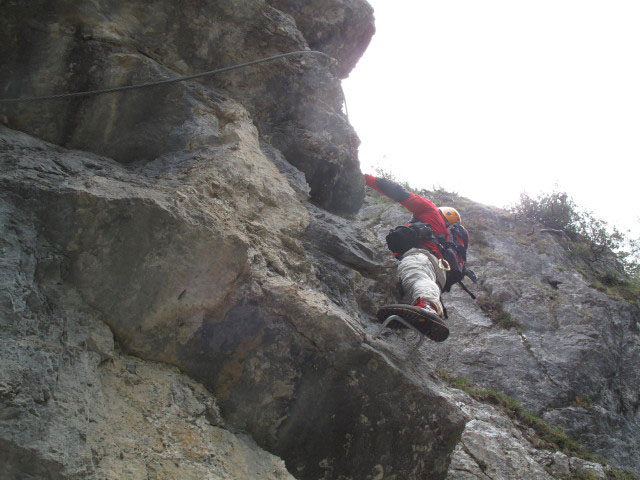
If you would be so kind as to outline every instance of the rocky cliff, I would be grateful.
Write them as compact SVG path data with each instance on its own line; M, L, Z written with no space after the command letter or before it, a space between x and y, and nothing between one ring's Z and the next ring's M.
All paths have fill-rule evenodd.
M42 102L1 104L0 153L1 281L0 300L0 468L3 478L235 478L364 479L571 478L578 475L612 476L610 468L550 440L490 389L510 395L538 416L567 430L589 449L618 467L640 471L638 456L638 307L595 289L561 240L538 234L504 214L458 197L442 198L463 210L474 240L470 258L481 277L481 304L457 290L447 297L452 335L444 344L426 343L407 360L413 341L410 332L392 332L374 340L376 306L398 298L393 263L383 246L384 233L407 216L400 207L365 195L357 158L358 139L343 113L340 79L347 75L373 34L373 10L362 0L332 0L324 3L250 0L124 1L3 2L0 84L3 99L147 82L215 69L291 51L315 48L335 57L335 62L314 54L289 57L199 80L105 95ZM511 325L496 321L495 310L511 317Z

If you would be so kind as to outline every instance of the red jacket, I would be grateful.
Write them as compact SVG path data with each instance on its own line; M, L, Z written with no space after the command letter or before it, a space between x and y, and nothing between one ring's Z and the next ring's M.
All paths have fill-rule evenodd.
M365 174L365 182L367 186L399 203L404 207L409 210L418 221L431 225L434 234L444 236L447 242L449 239L449 233L446 222L442 214L436 205L430 200L413 193L409 192L401 186L384 178L380 178ZM428 242L424 242L421 246L428 249L439 258L443 257L438 247L434 243Z

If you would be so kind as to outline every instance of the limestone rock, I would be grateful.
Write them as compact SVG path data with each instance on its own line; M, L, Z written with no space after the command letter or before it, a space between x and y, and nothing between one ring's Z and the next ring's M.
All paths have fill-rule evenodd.
M475 402L468 397L463 399L465 405L463 409L468 419L462 437L454 453L447 478L449 480L482 479L508 480L515 478L522 478L542 480L550 480L554 478L545 469L532 452L536 451L511 421L502 414L492 408Z
M269 0L272 6L293 16L298 27L308 41L311 48L323 51L338 59L338 71L342 79L347 76L366 49L375 30L373 19L373 10L364 0L354 1L337 0L329 2L322 2L286 0ZM344 48L346 44L350 48Z
M123 163L153 160L166 153L225 143L225 126L244 113L226 105L229 95L244 105L265 137L307 176L313 200L334 211L355 212L364 194L357 161L357 137L341 112L342 94L330 60L316 55L299 55L205 79L202 84L191 82L114 94L44 102L0 105L9 125L65 147L78 148L111 157ZM308 44L291 17L267 5L264 1L202 0L178 4L174 2L122 2L115 0L95 2L5 2L1 21L0 55L3 59L0 86L4 98L23 97L90 90L148 82L235 65L281 53L308 49ZM341 6L351 12L371 12L366 2L352 2ZM334 41L330 53L351 51L350 45ZM356 19L367 15L354 14Z
M465 377L480 387L506 392L541 417L561 426L615 466L638 471L639 350L637 305L610 297L595 289L560 237L530 237L531 229L499 211L453 196L446 201L461 209L471 231L470 264L482 278L475 288L502 316L491 315L457 288L446 297L451 335L443 344L426 343L410 358L412 331L387 331L375 339L377 306L399 301L394 261L383 245L387 231L410 216L401 207L370 197L358 215L337 216L357 212L363 200L363 183L356 158L358 139L342 113L339 79L347 74L371 33L371 9L363 1L330 0L321 11L311 2L247 0L29 2L5 1L0 22L0 84L3 97L83 90L153 80L222 67L293 50L319 48L338 58L338 65L319 56L294 57L165 88L45 103L2 105L0 139L0 468L8 478L213 478L386 479L549 478L586 472L601 477L606 468L559 452L497 407L480 403L447 383L446 378Z
M594 453L612 462L615 466L638 472L640 468L635 452L640 448L636 410L640 380L634 368L640 358L640 341L634 324L639 312L637 305L613 299L592 287L588 279L578 271L562 240L543 235L532 240L530 226L516 224L505 215L459 198L472 239L468 263L480 277L480 284L469 287L477 294L483 294L499 304L513 323L512 327L501 326L484 312L466 293L457 287L443 297L449 312L448 326L452 330L447 342L425 346L420 362L424 367L436 364L450 375L469 379L478 386L503 392L519 400L526 408L567 431ZM373 204L360 212L362 223L369 222L372 217L380 219L372 227L380 249L384 249L383 236L392 226L405 222L410 215L399 206L377 206ZM592 405L579 405L579 398L588 398ZM549 282L549 278L558 282L555 289Z
M75 340L91 351L92 366L82 377L71 372L65 377L64 392L83 392L84 384L100 385L88 396L111 395L95 376L114 363L115 376L134 374L149 365L140 360L121 363L108 335L94 333L110 326L120 347L146 361L159 360L176 366L213 392L226 423L249 433L261 446L282 457L296 478L358 477L366 471L417 479L426 472L441 478L463 425L457 407L445 400L425 371L417 383L365 343L362 321L331 301L322 291L315 290L313 271L300 242L313 206L305 208L279 171L260 150L256 135L241 135L242 144L224 152L234 163L216 162L218 149L200 149L194 153L174 154L131 168L104 157L66 150L4 128L0 136L5 232L16 231L12 248L15 267L6 264L6 285L16 285L5 295L5 340L13 357L28 357L31 350L42 356L47 349L24 339L56 323L62 324L52 338L65 338L81 326L86 335ZM138 477L152 471L174 475L181 471L141 450L124 451L125 464L106 438L126 434L125 422L96 433L94 461L89 468L82 444L67 448L46 437L29 458L44 469L32 475L91 476L94 468L105 475ZM11 454L3 460L15 472L28 471L21 452L40 431L33 426L22 427L30 437L14 438L15 425L6 424L4 442ZM376 260L362 242L347 238L341 254L343 260L374 272ZM22 418L21 404L13 400L25 374L17 372L4 382L7 400L2 406L6 419ZM163 405L154 405L142 390L137 410L159 413L145 422L173 422ZM33 376L33 390L44 399L60 395L43 375ZM205 459L176 446L179 465L185 455L195 462L184 467L185 474L197 476ZM144 439L158 455L169 449L168 439L149 439L143 428ZM75 351L65 343L44 364L61 361ZM85 412L79 394L64 399L67 410ZM221 421L214 407L198 408L211 425ZM200 452L219 449L227 433L198 448ZM61 429L77 421L75 417L55 416ZM51 449L66 456L49 463ZM262 172L257 178L246 174L245 169ZM111 396L104 409L121 401ZM134 394L119 388L120 395L127 399ZM65 443L67 433L55 436ZM130 423L139 422L132 411ZM269 465L268 455L259 465ZM277 255L286 246L286 257ZM327 224L341 224L337 217ZM230 471L234 461L229 451Z
M83 293L74 288L69 260L74 254L49 241L38 227L40 210L49 207L50 222L62 217L54 212L65 205L51 200L54 195L43 186L65 178L72 183L71 171L82 184L82 168L92 164L86 173L99 171L102 175L120 166L100 158L63 152L21 135L9 140L14 135L4 130L0 142L3 148L2 181L2 253L0 317L1 321L0 417L1 429L0 469L3 478L176 478L211 479L260 478L278 479L291 478L282 461L263 451L249 438L226 431L215 399L203 387L173 368L124 355L115 347L112 333L103 321L105 316L86 302L87 285ZM70 202L78 195L71 187L59 193L59 201L68 196ZM20 158L20 163L11 165L15 177L7 179L7 160ZM104 298L114 293L113 286L102 283ZM29 191L26 181L18 172L34 180ZM123 184L113 185L114 201L118 204L116 192ZM130 291L130 300L139 299L139 292ZM106 177L97 175L94 182L99 183ZM103 243L102 249L114 248Z

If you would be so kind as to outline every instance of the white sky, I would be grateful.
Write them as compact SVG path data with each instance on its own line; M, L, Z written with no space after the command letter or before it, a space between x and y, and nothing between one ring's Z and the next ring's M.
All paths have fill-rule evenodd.
M631 229L640 236L640 53L640 1L598 0L448 0L368 0L375 10L377 31L369 47L349 78L343 82L350 119L362 142L359 153L362 171L372 173L376 165L417 187L439 186L479 202L502 207L515 203L523 190L533 195L558 189L568 192L578 204L622 229Z

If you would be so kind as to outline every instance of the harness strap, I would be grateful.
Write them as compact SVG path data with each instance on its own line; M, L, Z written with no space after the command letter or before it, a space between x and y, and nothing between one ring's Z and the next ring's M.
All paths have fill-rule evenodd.
M474 300L477 298L463 283L464 282L460 281L458 282L463 290Z

